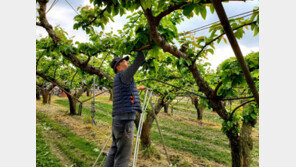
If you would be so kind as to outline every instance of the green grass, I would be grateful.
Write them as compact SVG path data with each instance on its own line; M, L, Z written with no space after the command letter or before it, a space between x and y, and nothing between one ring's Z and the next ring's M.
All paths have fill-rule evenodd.
M39 112L37 112L38 122L39 122L47 127L47 129L52 131L55 136L53 136L57 139L52 142L62 151L64 155L68 158L75 164L78 166L84 167L91 166L94 162L100 151L94 143L91 143L87 141L83 138L78 136L70 131L67 127L62 124L60 124L50 119L45 115ZM101 159L103 158L102 156Z
M43 138L43 136L41 132L41 128L40 127L36 127L36 166L50 167L51 166L59 167L62 166L59 161L54 154L52 154L49 147L45 142Z
M189 107L185 108L184 106L180 107L182 105L176 105L178 106L174 106L174 115L181 115L193 118L197 118L197 111L196 111L195 107ZM215 123L220 124L222 124L223 121L215 112L211 111L204 110L203 119L204 120Z
M109 123L111 126L112 122L112 105L105 103L103 103L96 101L95 106L96 110L95 114L95 118L100 120L100 121ZM82 114L82 115L84 114L90 117L91 115L91 111L90 107L86 107L86 105L90 105L89 103L85 105L85 104L83 105ZM69 104L67 99L64 99L60 100L56 100L55 103L59 104L65 107L69 107ZM77 110L78 108L78 103L77 105Z
M176 122L173 118L177 116L185 117L196 118L196 111L193 105L191 105L185 109L186 105L186 101L184 104L179 104L174 107L174 116L168 116L158 117L159 121L164 137L166 145L171 148L188 153L198 158L226 165L231 165L231 156L230 151L229 142L225 134L222 133L220 129L205 126L193 125L188 124L183 122ZM99 102L97 99L96 103L96 118L103 122L108 123L111 127L112 119L112 105L110 104ZM221 125L222 120L216 113L209 111L204 111L203 117L206 121L215 123ZM258 160L259 156L259 143L258 139L254 139L254 147L251 153L253 158L251 166L259 166ZM151 133L151 141L161 145L161 140L155 124L154 122ZM84 106L82 113L90 117L91 113L90 107L90 103L88 103L88 107ZM67 99L61 100L56 100L56 103L69 108ZM108 99L108 97L104 97L104 101ZM258 125L254 128L257 129Z

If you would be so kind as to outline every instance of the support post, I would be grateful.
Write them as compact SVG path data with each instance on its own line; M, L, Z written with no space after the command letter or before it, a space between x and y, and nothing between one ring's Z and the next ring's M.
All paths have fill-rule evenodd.
M92 104L91 110L92 114L91 116L92 120L92 124L95 125L93 124L97 125L95 119L94 120L95 114L95 73L93 76L93 100L91 104Z

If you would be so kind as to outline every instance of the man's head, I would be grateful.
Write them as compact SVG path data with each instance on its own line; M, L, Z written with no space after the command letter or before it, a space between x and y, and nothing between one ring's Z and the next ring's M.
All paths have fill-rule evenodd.
M127 56L123 58L117 57L114 58L111 63L111 66L115 73L117 73L121 71L125 71L130 65L128 61L129 59L129 57Z

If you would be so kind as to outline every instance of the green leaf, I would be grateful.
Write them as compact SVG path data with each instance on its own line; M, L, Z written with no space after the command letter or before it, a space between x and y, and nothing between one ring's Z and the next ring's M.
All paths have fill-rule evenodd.
M255 27L254 34L255 37L259 32L259 27L257 27L259 26Z
M251 116L254 120L258 118L257 117L256 114L252 113Z
M189 4L184 8L183 13L186 17L190 17L190 13L191 13L195 6L193 4Z
M214 13L215 9L213 4L210 5L210 10L212 14Z
M214 50L210 48L206 50L208 51L213 55L214 54Z
M207 6L203 5L199 7L201 15L204 20L206 19L207 12L206 7Z
M186 62L189 67L191 65L191 61L188 59L186 59Z
M151 53L151 57L156 58L158 58L159 51L159 47L155 46L150 50L149 51L150 55Z
M140 1L144 9L146 10L147 8L151 8L152 4L151 0L142 0Z

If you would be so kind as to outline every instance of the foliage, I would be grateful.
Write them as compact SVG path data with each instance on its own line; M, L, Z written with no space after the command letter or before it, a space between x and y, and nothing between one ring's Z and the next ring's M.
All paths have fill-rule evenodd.
M217 69L217 77L213 79L217 82L222 80L222 85L218 91L218 95L224 97L228 97L252 96L251 91L249 90L242 71L238 63L234 57L233 57L226 60L219 65ZM240 107L233 115L230 113L234 112L229 110L229 116L227 120L223 122L223 126L222 131L227 134L228 133L237 134L240 132L240 128L243 120L247 122L257 120L257 116L259 112L258 106L254 103L250 103L245 106ZM256 84L258 90L259 88L259 52L253 52L245 56L245 59L248 66Z

